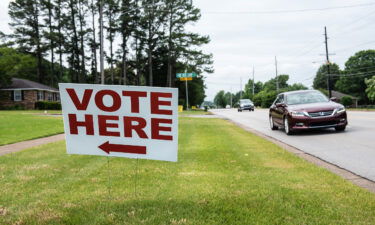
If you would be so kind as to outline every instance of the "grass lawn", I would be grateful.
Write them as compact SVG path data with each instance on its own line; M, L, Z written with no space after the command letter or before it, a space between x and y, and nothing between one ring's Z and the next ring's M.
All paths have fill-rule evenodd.
M0 145L3 145L17 142L27 140L48 136L60 133L63 133L63 127L62 118L58 117L45 116L37 115L35 114L43 114L43 111L0 111ZM57 113L60 111L48 111L48 113Z
M181 116L190 115L209 115L213 113L208 112L203 111L205 110L192 110L186 111L186 110L182 112L179 112L180 117Z
M118 158L107 159L103 157L70 155L65 154L65 142L59 142L0 157L0 224L147 224L151 225L168 224L188 224L192 225L213 224L243 225L252 224L356 224L375 225L375 195L354 185L323 169L315 166L283 150L274 144L249 133L224 120L214 119L182 117L180 124L179 163L139 160Z

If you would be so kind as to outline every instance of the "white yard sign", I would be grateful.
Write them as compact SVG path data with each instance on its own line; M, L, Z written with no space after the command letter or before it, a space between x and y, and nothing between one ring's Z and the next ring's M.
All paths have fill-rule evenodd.
M178 139L178 89L172 88L143 87L133 86L107 85L77 84L61 83L59 85L62 107L67 148L69 154L97 155L172 161L177 161Z

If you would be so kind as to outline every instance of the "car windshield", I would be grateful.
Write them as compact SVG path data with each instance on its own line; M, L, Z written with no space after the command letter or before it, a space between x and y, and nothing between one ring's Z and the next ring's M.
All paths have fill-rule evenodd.
M240 100L240 102L241 104L252 103L251 100L247 99L244 99Z
M310 92L304 92L289 94L286 97L286 102L288 105L305 104L314 103L327 102L329 101L328 98L321 93L319 92L312 91Z

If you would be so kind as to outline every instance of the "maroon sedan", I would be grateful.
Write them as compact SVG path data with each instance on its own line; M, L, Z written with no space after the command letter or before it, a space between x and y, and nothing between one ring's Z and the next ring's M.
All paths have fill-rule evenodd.
M280 93L270 108L269 117L270 126L272 130L276 130L280 127L283 127L288 135L293 133L293 131L311 129L315 129L334 128L338 131L344 131L348 123L346 111L344 106L329 99L323 94L316 90L305 90L301 91L295 91Z

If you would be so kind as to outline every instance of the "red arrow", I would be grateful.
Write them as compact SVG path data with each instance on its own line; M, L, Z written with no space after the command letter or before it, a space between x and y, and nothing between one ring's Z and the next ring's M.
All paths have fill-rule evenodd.
M146 146L125 145L117 144L110 144L108 140L107 142L106 142L99 146L98 147L108 154L110 154L110 152L118 152L125 153L142 154L146 154Z

